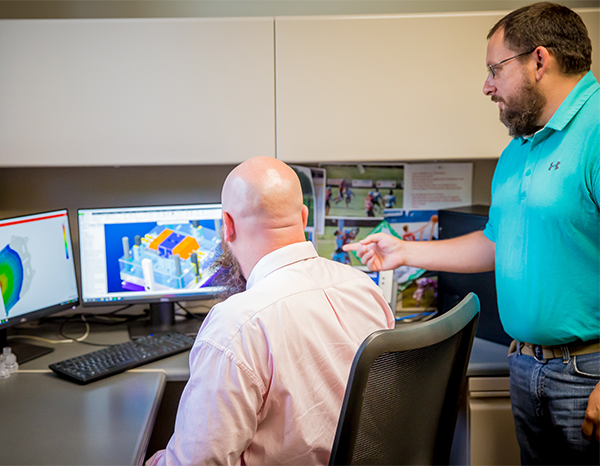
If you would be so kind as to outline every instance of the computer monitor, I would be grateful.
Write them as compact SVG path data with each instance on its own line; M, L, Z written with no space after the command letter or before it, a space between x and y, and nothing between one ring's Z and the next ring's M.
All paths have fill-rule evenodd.
M213 299L223 288L216 283L219 270L213 270L212 263L221 249L221 204L195 205L79 209L78 214L82 296L83 306L149 303L151 321L143 325L130 325L130 333L132 337L175 329L174 302L204 299Z
M79 298L75 271L67 209L11 218L0 220L0 286L2 297L0 301L0 348L10 345L17 358L18 363L22 363L53 351L51 348L34 345L17 340L7 341L7 328L60 311L76 307L79 303Z

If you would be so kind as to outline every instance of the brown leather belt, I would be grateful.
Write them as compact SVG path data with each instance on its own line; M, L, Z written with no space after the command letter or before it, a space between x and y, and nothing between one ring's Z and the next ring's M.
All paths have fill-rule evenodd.
M600 352L600 340L586 341L588 342L578 341L573 342L563 345L547 346L541 345L537 345L525 342L519 342L513 341L510 346L509 353L517 351L517 344L520 348L520 352L525 355L531 356L538 360L546 359L563 358L567 354L571 356L575 356L593 353Z

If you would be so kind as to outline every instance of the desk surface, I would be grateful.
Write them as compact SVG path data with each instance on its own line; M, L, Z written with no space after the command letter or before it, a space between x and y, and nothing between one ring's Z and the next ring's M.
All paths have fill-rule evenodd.
M42 346L51 346L55 351L20 365L21 370L49 370L48 366L53 363L101 349L101 346L92 346L77 342L53 345L32 341L22 340ZM187 381L189 377L189 350L177 355L142 366L137 370L154 370L164 372L167 381ZM117 344L129 341L129 335L125 325L113 327L99 326L93 326L91 334L86 341L99 344L108 345ZM44 332L23 330L22 334L33 334L55 340L64 339L49 327ZM69 335L77 336L76 332L69 332Z
M145 452L166 381L185 381L189 378L188 351L82 387L59 378L47 368L49 364L99 349L82 343L56 344L53 352L21 365L18 373L0 382L0 464L120 465L141 463ZM507 346L475 338L467 377L487 377L508 376ZM106 328L95 326L88 341L107 345L126 342L130 338L124 326ZM44 331L35 333L51 339L62 339L58 333L46 327Z
M13 373L8 379L0 379L0 464L21 465L134 465L142 463L164 387L165 375L160 372L131 372L83 386L60 379L50 372L22 372Z
M479 377L508 376L509 372L507 355L509 347L491 341L475 338L467 373L467 377ZM68 343L70 344L54 345L55 351L19 366L24 370L48 370L49 364L90 352L100 348L79 343ZM189 377L189 351L142 366L143 370L156 370L164 372L167 381L187 381ZM103 327L95 327L88 340L92 342L110 345L128 341L129 337L127 329L123 326L109 328ZM45 334L48 338L60 339L60 335L52 334Z

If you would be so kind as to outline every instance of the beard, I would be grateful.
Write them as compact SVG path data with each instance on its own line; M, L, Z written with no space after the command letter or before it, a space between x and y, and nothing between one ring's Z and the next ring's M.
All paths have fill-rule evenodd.
M220 293L218 297L224 300L235 294L242 292L246 290L246 279L243 275L239 262L237 261L227 243L223 242L221 244L222 251L210 266L215 269L221 269L214 281L216 285L224 287L224 290Z
M497 102L504 102L504 109L500 109L500 120L509 129L509 135L513 137L519 137L533 134L542 128L538 123L539 119L547 101L546 97L542 93L530 80L529 82L525 76L521 86L514 95L507 98L506 100L492 95L492 101Z

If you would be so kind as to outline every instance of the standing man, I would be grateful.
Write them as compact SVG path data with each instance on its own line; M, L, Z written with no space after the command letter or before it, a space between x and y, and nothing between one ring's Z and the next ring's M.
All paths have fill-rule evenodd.
M591 72L591 43L585 25L577 14L566 7L549 3L538 3L518 9L500 20L490 31L486 59L489 72L482 91L498 104L501 120L513 138L500 157L493 180L489 221L484 230L453 239L434 242L404 242L383 234L373 235L345 249L356 249L363 263L375 270L389 269L404 265L451 272L481 272L495 269L499 312L504 328L515 340L509 359L511 387L511 399L523 464L599 464L600 450L600 196L600 86Z
M214 307L205 320L190 353L190 377L180 400L174 433L166 448L148 460L148 465L206 465L327 464L332 446L352 361L360 344L372 331L394 327L394 317L381 291L365 273L318 256L312 244L305 240L304 232L309 210L303 205L301 185L297 175L289 166L273 158L257 157L239 165L227 177L222 190L223 225L223 255L217 262L228 269L227 277L234 294Z

